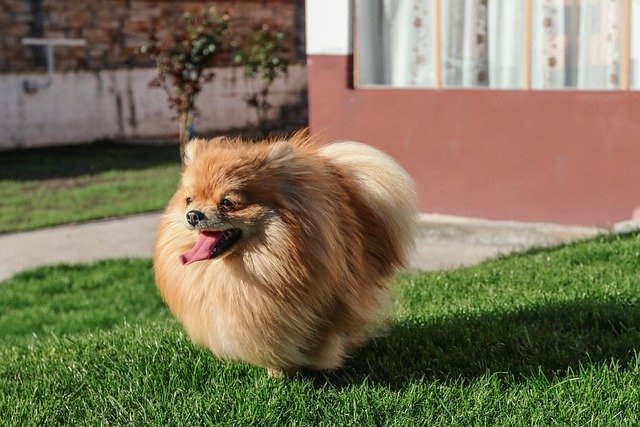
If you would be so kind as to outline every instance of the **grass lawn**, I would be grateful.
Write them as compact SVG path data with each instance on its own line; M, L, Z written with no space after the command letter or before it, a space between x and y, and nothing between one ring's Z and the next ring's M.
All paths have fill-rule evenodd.
M0 232L17 231L65 223L158 210L163 208L176 186L180 167L177 146L157 145L129 145L104 142L73 146L11 151L0 153Z
M242 364L217 361L209 352L193 347L164 308L154 290L149 261L115 260L84 266L60 266L32 269L0 285L0 421L9 425L92 424L197 425L213 423L275 425L459 425L640 424L640 234L601 238L553 250L539 250L457 271L407 275L398 279L396 313L390 331L354 356L345 369L329 374L306 373L287 380L269 379L263 370Z

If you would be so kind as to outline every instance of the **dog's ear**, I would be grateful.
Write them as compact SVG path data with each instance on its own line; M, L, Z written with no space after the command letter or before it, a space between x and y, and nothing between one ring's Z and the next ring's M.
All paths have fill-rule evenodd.
M293 146L299 148L306 149L313 145L314 138L311 135L309 128L302 128L297 131L292 135L288 138L288 142Z
M186 167L205 149L208 144L212 144L221 143L228 139L225 137L218 137L208 140L197 138L193 139L189 141L186 145L182 156L183 164Z
M294 156L294 147L287 142L282 141L271 144L270 149L265 159L265 166L270 167L279 167L287 165L291 160Z
M187 142L184 148L182 155L182 160L185 167L190 165L197 155L203 149L206 142L205 140L196 138Z

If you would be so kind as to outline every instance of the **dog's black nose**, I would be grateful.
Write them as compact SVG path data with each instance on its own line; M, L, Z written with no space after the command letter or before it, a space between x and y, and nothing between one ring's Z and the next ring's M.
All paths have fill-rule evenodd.
M199 211L195 210L190 210L192 211L187 212L186 217L187 221L190 225L195 226L205 217L203 213Z

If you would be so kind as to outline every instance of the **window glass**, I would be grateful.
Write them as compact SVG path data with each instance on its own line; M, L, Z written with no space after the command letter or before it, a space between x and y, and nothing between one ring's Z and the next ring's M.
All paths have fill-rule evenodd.
M630 82L630 88L636 90L640 89L640 0L631 0L631 18L630 16L631 29L630 40L631 38L630 53L630 74L629 78Z
M434 34L432 1L419 0L359 0L356 5L357 27L356 37L358 48L358 67L360 83L389 85L401 87L405 86L434 87L434 54L433 50Z
M640 89L640 0L513 0L383 0L356 0L357 82L361 85L388 85L396 87L433 87L439 82L444 88L549 89L615 90L624 88L627 76L631 88ZM625 55L625 33L630 40L629 55ZM629 74L622 76L628 59ZM631 4L630 12L625 10L625 4Z
M532 88L545 89L578 88L583 89L619 89L621 81L622 39L623 35L623 0L533 0Z
M523 0L492 0L449 0L442 2L441 17L442 27L443 85L450 87L466 87L521 88L523 83L522 57L523 53L523 24L524 4Z

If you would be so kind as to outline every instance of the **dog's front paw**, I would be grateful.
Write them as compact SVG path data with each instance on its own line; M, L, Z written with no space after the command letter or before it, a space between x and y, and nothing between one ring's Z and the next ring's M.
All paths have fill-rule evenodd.
M291 369L281 368L267 368L267 373L270 378L284 378L294 376L297 370L292 368Z
M273 368L267 368L267 373L269 377L274 378L284 378L286 375L284 371L285 370Z

